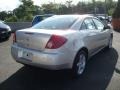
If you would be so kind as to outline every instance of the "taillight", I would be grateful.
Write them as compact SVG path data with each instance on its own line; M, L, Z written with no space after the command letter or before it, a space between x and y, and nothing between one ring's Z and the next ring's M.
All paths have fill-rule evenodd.
M17 42L16 41L16 33L13 33L13 43Z
M65 37L56 35L52 35L48 42L47 43L45 48L50 49L56 49L60 47L66 43L67 39Z

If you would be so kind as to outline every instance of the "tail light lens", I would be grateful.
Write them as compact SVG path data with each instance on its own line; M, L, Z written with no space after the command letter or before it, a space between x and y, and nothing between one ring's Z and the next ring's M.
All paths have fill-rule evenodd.
M13 36L13 43L17 42L16 41L16 33L14 33Z
M50 49L56 49L60 47L66 43L67 39L65 37L56 35L52 35L48 42L47 43L45 48Z

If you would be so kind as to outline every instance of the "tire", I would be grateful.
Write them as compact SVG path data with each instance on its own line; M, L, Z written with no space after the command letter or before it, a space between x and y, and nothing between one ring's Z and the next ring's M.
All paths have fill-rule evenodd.
M4 40L9 40L10 36L8 36L4 38L6 39Z
M72 69L72 73L74 77L78 77L83 74L84 71L86 66L87 57L87 53L85 51L81 50L76 56L74 61Z
M28 64L22 64L26 67L30 67L28 68L34 67Z

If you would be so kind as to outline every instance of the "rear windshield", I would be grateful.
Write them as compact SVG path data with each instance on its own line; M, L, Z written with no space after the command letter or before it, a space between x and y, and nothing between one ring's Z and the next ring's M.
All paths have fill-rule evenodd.
M67 29L69 29L77 19L77 17L71 16L52 16L54 17L50 17L40 22L32 27L34 29L54 29L52 30L57 29L64 29L62 30Z

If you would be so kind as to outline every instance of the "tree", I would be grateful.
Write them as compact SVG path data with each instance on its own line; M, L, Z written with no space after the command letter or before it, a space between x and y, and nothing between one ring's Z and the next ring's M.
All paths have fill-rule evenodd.
M112 16L113 17L112 20L113 29L120 32L120 0L118 0L118 1L117 5Z
M66 1L67 7L70 8L72 4L72 1L70 0L68 1Z
M59 14L67 14L67 6L63 4L60 4L59 7Z
M8 18L4 21L9 22L17 22L17 17L16 16L12 16Z
M113 14L113 18L120 18L120 0L118 0L118 1L117 5Z
M32 21L33 17L33 16L43 14L70 14L72 13L83 14L87 13L92 14L94 13L99 14L103 14L107 11L107 12L110 16L112 14L116 4L116 2L112 0L106 0L102 1L92 0L92 2L90 2L86 3L86 1L84 2L80 2L82 1L78 2L78 4L77 5L73 5L71 0L66 0L68 1L64 4L58 4L50 2L49 4L44 4L41 6L34 5L32 0L20 0L21 3L18 8L17 8L10 12L4 12L6 11L0 12L0 19L4 20L7 19L7 21ZM115 16L118 11L120 15L120 10L119 8L117 12L115 9L115 14L112 15ZM107 8L107 10L105 9L105 5ZM106 1L106 5L105 2L104 1ZM116 9L118 8L117 6Z
M41 7L36 5L34 5L33 10L33 15L37 15L42 14L44 13Z
M33 1L31 0L20 0L20 1L22 4L17 8L13 10L14 15L18 18L19 18L19 21L26 21L25 18L26 17L28 17L30 13L31 14L33 11L33 6L34 8ZM28 19L31 20L32 20L32 16L31 18Z
M59 9L59 5L57 4L55 4L51 2L48 4L43 4L42 7L44 13L47 14L58 14Z
M3 11L1 12L0 13L0 20L3 20L3 22L6 18L8 14L6 13L8 12Z
M13 10L13 15L17 17L18 21L32 21L34 15L41 13L40 8L39 6L34 5L32 0L20 0L21 4L19 7Z

